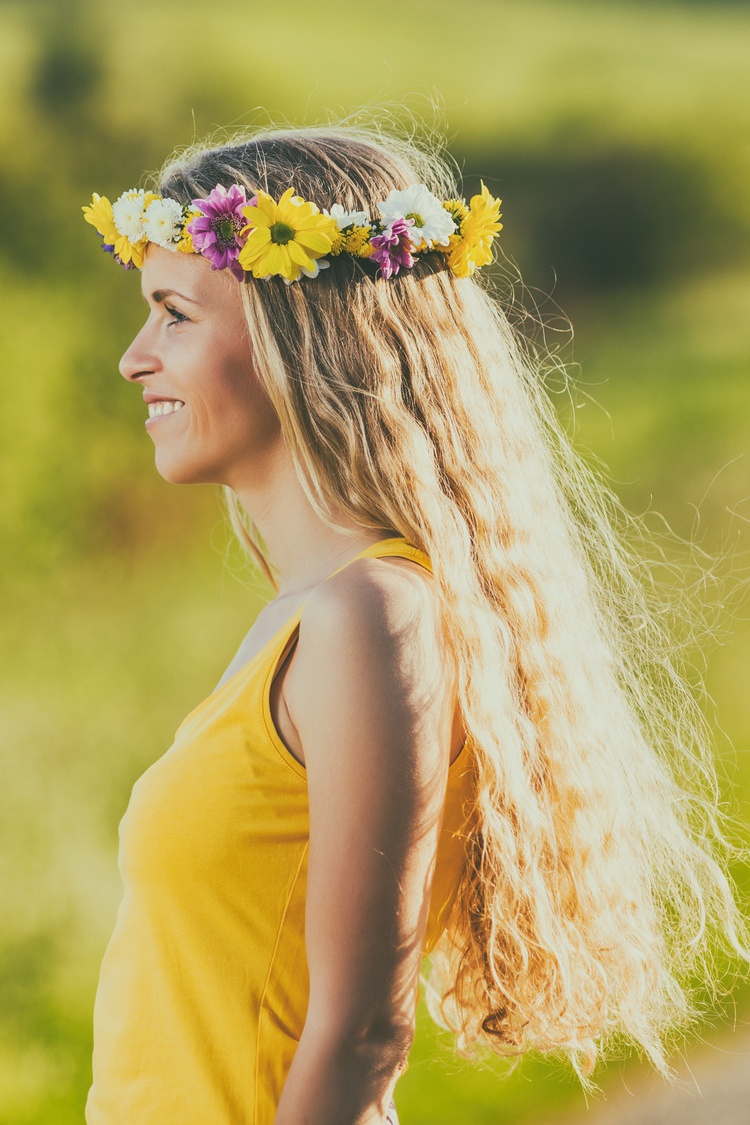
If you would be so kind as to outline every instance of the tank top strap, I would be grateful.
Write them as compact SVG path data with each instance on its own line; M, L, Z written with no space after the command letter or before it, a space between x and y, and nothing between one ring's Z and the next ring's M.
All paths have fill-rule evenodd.
M432 567L430 559L427 554L404 537L393 537L377 541L366 548L353 558L332 572L328 577L332 577L361 557L382 557L395 556L409 559L417 562L432 573Z
M430 558L426 553L403 537L393 537L376 541L328 575L328 579L339 573L359 559L365 557L383 557L394 556L409 559L418 563L433 574ZM296 637L297 631L304 608L304 601L269 643L266 661L273 676L288 654Z

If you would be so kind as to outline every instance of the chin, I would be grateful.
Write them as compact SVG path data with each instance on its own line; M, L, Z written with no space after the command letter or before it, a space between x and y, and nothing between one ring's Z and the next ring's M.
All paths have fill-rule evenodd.
M216 483L214 475L206 472L205 468L184 460L164 456L160 457L157 451L155 463L157 471L162 478L169 483L176 484L197 484Z

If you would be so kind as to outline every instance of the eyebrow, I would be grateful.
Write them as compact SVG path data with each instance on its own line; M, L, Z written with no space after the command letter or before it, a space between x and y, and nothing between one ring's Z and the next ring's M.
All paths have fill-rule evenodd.
M155 290L151 295L151 299L156 303L162 303L167 296L175 296L190 303L196 304L200 303L192 298L186 296L174 290L168 289L164 289L160 290ZM144 294L144 300L148 300L147 299Z

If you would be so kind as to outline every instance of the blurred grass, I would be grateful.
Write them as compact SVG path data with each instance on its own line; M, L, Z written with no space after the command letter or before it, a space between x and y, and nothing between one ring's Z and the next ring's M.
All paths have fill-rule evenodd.
M581 364L575 410L552 376L549 389L582 449L610 464L617 493L657 531L663 514L677 534L710 552L737 552L737 569L747 548L750 324L749 104L742 97L750 54L750 12L739 4L548 3L382 4L378 10L337 1L320 10L294 1L279 13L228 0L213 15L192 0L161 5L7 0L0 8L0 201L8 217L0 247L0 350L5 386L0 428L0 530L7 554L0 629L2 651L0 1021L0 1125L79 1122L90 1077L91 1013L98 969L121 893L116 868L117 827L134 780L169 744L180 720L215 684L268 592L259 580L243 587L235 553L223 567L227 538L213 489L174 490L157 476L139 402L116 373L116 361L142 318L137 279L113 268L81 220L79 208L93 190L117 195L168 153L219 123L239 126L271 115L312 122L362 105L388 102L394 119L433 122L432 97L441 99L452 151L472 185L480 172L504 200L503 248L517 262L562 359ZM400 1117L411 1125L521 1123L585 1104L574 1081L558 1064L527 1060L507 1082L450 1058L443 1038L422 1014L409 1069L397 1088ZM750 639L747 604L728 604L723 627L735 630L693 658L706 664L724 792L746 823L750 796ZM547 290L576 325L572 346ZM733 994L745 1019L750 1008L745 988Z

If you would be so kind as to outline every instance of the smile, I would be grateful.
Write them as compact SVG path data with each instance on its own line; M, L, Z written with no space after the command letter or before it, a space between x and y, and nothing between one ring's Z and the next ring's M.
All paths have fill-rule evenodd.
M186 404L179 400L165 400L148 404L148 410L149 418L152 418L167 414L173 413L181 409Z

